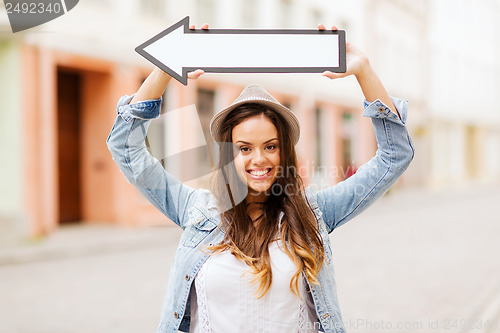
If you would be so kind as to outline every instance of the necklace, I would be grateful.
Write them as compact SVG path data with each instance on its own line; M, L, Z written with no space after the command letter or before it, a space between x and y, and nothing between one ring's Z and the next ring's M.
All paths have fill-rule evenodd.
M261 214L261 215L254 219L251 219L252 222L254 222L258 220L264 216L264 214Z

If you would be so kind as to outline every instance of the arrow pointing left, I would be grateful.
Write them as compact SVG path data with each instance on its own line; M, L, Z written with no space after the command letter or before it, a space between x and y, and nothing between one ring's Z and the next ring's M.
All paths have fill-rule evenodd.
M185 85L187 84L187 73L199 69L209 72L218 73L320 73L328 70L334 72L345 72L345 31L317 30L254 30L230 29L189 30L189 17L187 17L135 48L137 52L167 73Z

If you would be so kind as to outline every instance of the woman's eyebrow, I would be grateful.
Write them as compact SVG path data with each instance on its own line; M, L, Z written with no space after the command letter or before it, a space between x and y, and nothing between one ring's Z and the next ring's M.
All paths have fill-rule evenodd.
M249 144L252 145L250 144L252 143L241 140L238 140L236 143L240 142L245 144ZM264 144L269 143L269 142L274 140L278 140L277 138L273 138L271 139L270 139L263 143Z

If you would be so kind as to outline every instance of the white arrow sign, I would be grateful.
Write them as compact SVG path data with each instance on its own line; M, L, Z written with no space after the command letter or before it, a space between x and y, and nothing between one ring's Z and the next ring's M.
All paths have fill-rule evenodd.
M327 70L334 72L345 72L346 65L345 48L345 31L319 30L257 30L223 29L195 30L189 29L189 17L188 16L134 49L148 60L185 85L187 85L187 73L199 69L214 73L320 73Z

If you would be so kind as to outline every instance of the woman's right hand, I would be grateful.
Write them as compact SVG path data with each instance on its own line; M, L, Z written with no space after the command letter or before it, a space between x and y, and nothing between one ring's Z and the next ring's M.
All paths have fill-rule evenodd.
M143 83L130 103L131 104L141 101L160 98L163 94L172 77L159 68L157 66ZM195 80L204 74L204 70L199 69L188 73L188 79ZM208 30L208 24L203 24L200 29ZM190 29L195 29L195 25L191 25Z

